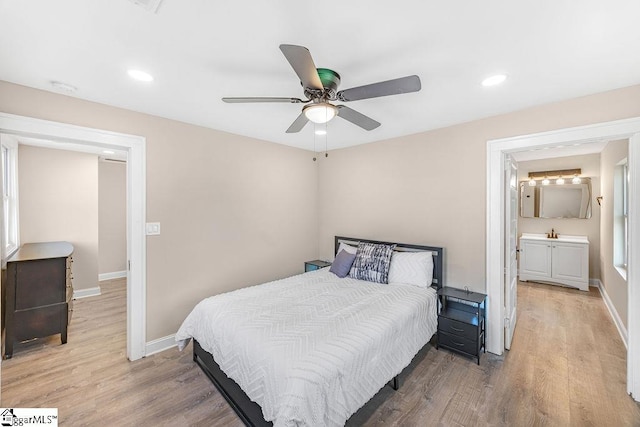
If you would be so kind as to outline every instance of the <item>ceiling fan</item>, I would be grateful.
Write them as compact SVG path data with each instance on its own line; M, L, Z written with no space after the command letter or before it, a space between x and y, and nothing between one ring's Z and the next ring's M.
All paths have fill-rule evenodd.
M282 44L280 49L300 79L306 99L282 97L223 97L223 101L229 103L266 103L275 102L302 103L306 104L298 117L287 129L286 133L295 133L301 131L308 121L316 123L325 123L337 116L342 118L368 131L372 130L378 127L380 123L344 105L334 105L328 101L340 101L345 102L420 91L421 83L418 76L414 75L338 91L337 90L340 83L340 75L333 70L325 68L316 68L310 53L306 47L296 45Z

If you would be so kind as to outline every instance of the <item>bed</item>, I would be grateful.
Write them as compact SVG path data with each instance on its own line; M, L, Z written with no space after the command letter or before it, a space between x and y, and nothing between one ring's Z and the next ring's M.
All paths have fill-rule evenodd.
M348 277L340 278L328 267L288 278L237 290L205 299L198 304L185 320L175 337L181 350L193 339L193 358L247 426L264 426L341 425L389 382L397 390L397 376L437 331L437 304L436 289L443 286L443 247L411 245L335 236L336 267L347 252L358 246L358 253L369 247L393 251L387 279L410 277L405 282L410 282L416 273L400 269L401 264L410 270L414 265L399 262L411 258L430 259L429 283L421 278L419 286L394 281L384 284ZM363 266L360 252L352 267Z

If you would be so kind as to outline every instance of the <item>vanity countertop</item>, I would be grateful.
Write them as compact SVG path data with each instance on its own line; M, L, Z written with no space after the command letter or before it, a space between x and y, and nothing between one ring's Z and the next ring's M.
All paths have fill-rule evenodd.
M527 233L523 233L520 238L521 239L552 241L564 242L581 243L589 243L588 237L584 236L568 235L558 234L558 238L549 238L544 234Z

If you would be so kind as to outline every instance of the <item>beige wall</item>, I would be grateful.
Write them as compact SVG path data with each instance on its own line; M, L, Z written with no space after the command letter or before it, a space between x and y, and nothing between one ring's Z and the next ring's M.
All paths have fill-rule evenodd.
M99 217L98 221L99 251L99 274L121 272L126 271L127 254L126 239L126 162L98 161L99 189Z
M628 156L628 140L609 142L601 154L601 169L602 173L601 186L602 203L601 212L601 256L600 260L601 280L619 316L626 328L628 317L628 295L627 282L614 267L613 258L613 227L614 219L613 215L614 203L614 170L617 164Z
M147 237L147 341L174 334L188 313L200 299L210 295L302 272L305 260L316 259L318 250L317 226L318 222L317 192L318 166L307 151L143 114L0 81L0 111L20 115L142 136L146 138L146 176L147 222L161 222L161 235Z
M204 296L299 272L305 259L332 258L334 234L445 246L445 282L450 285L466 285L475 290L485 291L486 141L490 140L606 121L640 116L640 85L389 140L334 151L314 164L309 152L6 83L0 82L0 111L143 136L147 138L147 220L162 222L162 235L147 237L147 341L173 334L192 306Z
M21 243L56 241L68 241L74 245L73 284L76 290L97 287L98 274L98 156L82 153L20 145L18 153L19 216L20 239Z
M528 173L534 171L543 171L582 168L582 177L591 177L591 207L592 215L590 219L548 218L523 218L518 215L518 235L525 233L545 233L550 232L552 228L559 234L570 235L580 235L587 236L589 240L589 278L600 279L600 208L595 198L600 195L600 154L585 155L518 162L518 182L528 179Z
M333 252L332 236L336 234L444 246L446 250L445 281L448 285L468 286L474 290L485 291L486 163L486 147L489 140L614 120L640 116L640 85L556 103L427 132L334 151L320 165L319 202L320 206L319 225L320 256L330 258Z

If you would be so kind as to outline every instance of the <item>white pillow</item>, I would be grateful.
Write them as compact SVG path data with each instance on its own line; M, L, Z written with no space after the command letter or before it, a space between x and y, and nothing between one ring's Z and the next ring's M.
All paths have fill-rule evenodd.
M356 254L357 250L357 245L356 247L343 243L345 242L340 242L339 247L337 253L338 253L342 250L350 254Z
M421 287L428 287L432 284L433 274L433 260L431 252L404 252L394 251L391 260L388 281L389 284L396 283L408 284Z

